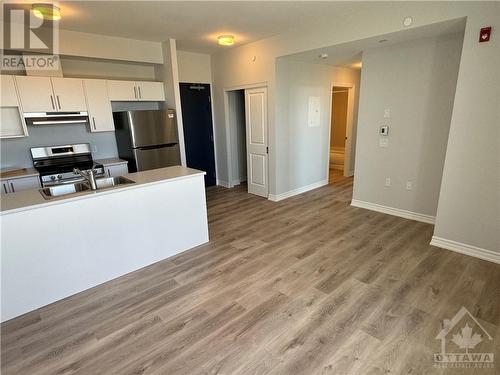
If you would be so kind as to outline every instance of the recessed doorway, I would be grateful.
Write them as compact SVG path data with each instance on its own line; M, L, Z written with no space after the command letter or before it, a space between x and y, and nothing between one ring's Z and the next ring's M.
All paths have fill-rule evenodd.
M344 178L353 175L350 169L351 161L351 148L354 96L354 86L350 84L333 83L331 87L331 105L330 128L329 161L328 168L329 182L334 183Z

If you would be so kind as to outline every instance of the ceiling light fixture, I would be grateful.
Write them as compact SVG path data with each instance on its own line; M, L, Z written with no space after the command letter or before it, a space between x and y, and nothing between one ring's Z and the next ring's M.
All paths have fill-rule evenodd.
M232 35L220 35L222 36L218 36L217 40L219 45L226 46L230 46L234 44L234 36Z
M403 19L403 26L408 27L412 25L413 21L412 17L408 16Z
M327 59L328 58L328 54L326 53L321 53L319 56L319 58L323 59Z
M61 15L60 8L50 3L38 3L32 5L32 11L35 16L40 19L56 21L61 19Z

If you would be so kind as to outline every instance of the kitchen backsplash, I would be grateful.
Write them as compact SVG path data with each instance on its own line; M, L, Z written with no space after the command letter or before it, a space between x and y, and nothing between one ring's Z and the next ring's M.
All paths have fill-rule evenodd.
M76 143L89 143L93 149L92 154L94 159L117 157L118 153L114 132L91 133L86 125L49 125L45 126L28 126L29 137L2 139L0 141L0 168L21 167L33 167L30 152L30 147L35 147L53 145L60 145ZM135 110L159 109L159 104L156 102L143 102L139 103L127 102L112 102L112 111Z

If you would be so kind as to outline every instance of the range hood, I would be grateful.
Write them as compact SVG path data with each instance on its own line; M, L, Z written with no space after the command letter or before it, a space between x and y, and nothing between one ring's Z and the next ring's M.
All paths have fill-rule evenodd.
M30 113L24 113L24 117L26 121L26 125L38 126L47 125L53 125L76 124L88 124L88 112L32 112Z

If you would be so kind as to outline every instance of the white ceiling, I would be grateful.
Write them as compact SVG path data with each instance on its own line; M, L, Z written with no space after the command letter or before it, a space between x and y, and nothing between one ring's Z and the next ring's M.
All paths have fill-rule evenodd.
M339 45L330 46L284 57L285 58L297 61L355 68L360 68L359 64L362 59L362 51L369 49L429 37L463 32L465 28L465 18L457 19L425 26L412 28L395 33L382 35ZM327 54L328 58L321 58L320 54Z
M342 14L351 12L367 4L352 2L279 1L270 2L252 1L215 2L208 1L60 1L63 18L60 22L61 29L153 41L163 41L169 38L176 38L179 49L209 53L216 52L220 48L216 43L216 36L223 34L235 34L236 45L240 45L299 28L313 27L315 24L328 22L332 15L338 16Z

